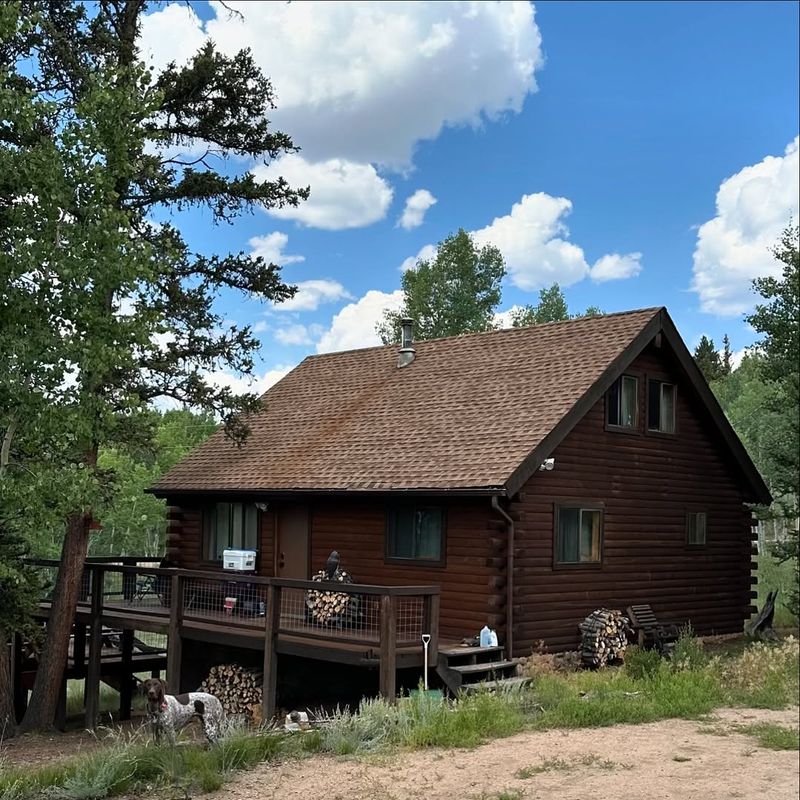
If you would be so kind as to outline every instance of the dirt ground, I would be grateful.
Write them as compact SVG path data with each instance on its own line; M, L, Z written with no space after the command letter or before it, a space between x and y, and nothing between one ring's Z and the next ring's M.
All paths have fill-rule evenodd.
M665 799L718 800L745 799L796 800L800 795L797 752L761 749L753 738L736 731L736 726L768 721L789 726L798 725L798 709L786 711L721 710L711 722L669 721L643 725L564 731L530 732L494 741L473 750L425 751L403 754L392 759L348 760L323 757L277 766L263 766L247 772L211 796L208 800L307 800L314 797L330 800L482 800L549 798L584 800L588 797L621 800L658 800Z
M344 759L320 757L277 765L263 765L243 773L207 800L306 800L319 797L328 800L524 800L555 797L561 800L583 800L587 797L621 800L723 800L744 799L796 800L800 798L799 753L764 749L737 728L764 721L798 727L797 708L784 711L724 709L705 722L673 720L643 725L564 731L530 732L494 741L473 750L430 750L383 757ZM76 755L101 746L103 740L83 731L47 736L30 736L2 743L3 760L13 764L33 764Z

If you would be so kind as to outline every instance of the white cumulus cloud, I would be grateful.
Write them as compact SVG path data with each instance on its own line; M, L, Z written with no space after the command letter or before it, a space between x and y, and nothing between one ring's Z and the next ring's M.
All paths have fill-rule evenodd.
M420 249L416 255L404 259L399 268L402 273L410 269L414 269L418 261L427 261L432 259L436 256L437 250L436 246L429 244L427 244Z
M278 108L269 116L277 129L287 130L313 161L334 158L408 166L417 142L436 138L444 126L475 125L508 112L519 112L528 93L536 90L535 72L543 65L540 33L534 19L534 7L528 2L380 3L344 2L306 3L259 3L233 0L210 3L214 17L205 23L182 3L168 3L143 19L143 51L153 66L185 61L208 36L229 55L247 47L275 87Z
M337 281L329 279L311 279L313 280L302 281L297 284L297 291L293 297L275 305L275 309L281 311L313 311L323 304L335 302L342 299L350 299L351 295L347 291L342 284Z
M275 331L275 339L281 343L287 345L312 345L316 337L322 334L324 330L322 326L314 324L307 326L299 323L286 326Z
M318 353L322 353L367 347L382 344L376 330L377 323L381 321L386 310L399 310L403 301L403 293L400 289L390 293L386 293L376 290L369 290L366 294L353 303L346 305L333 317L331 325L320 337L316 347Z
M641 270L641 253L622 255L614 254L601 257L592 268L588 265L583 248L568 240L569 231L563 219L572 211L572 203L567 198L555 197L541 192L522 196L520 201L514 204L509 214L494 219L491 224L472 233L478 245L492 244L499 248L504 257L512 283L525 291L558 282L562 286L569 286L591 275L598 281L631 277Z
M626 255L622 255L614 253L603 256L597 260L590 270L591 279L596 282L604 282L612 280L625 279L637 276L642 270L641 262L642 254L637 251Z
M423 223L425 215L428 209L437 203L437 199L426 189L420 189L407 198L403 212L398 223L400 227L409 230L418 227Z
M222 387L228 387L237 394L252 393L260 394L264 392L280 380L293 369L294 365L279 365L251 378L246 378L225 370L214 371L206 373L205 377L212 384Z
M264 258L267 262L276 264L282 266L294 263L298 263L305 260L304 256L283 254L283 250L288 245L288 235L281 232L273 232L263 236L257 236L250 239L248 243L252 249L252 255Z
M767 156L761 162L744 168L722 182L716 197L716 216L699 227L694 257L692 289L699 295L701 310L723 316L739 315L752 308L755 297L751 290L752 278L780 275L780 266L770 251L791 219L798 219L798 186L800 182L800 165L798 159L798 136L786 148L783 156Z
M371 164L356 163L340 159L331 159L322 162L312 163L295 154L289 154L267 165L259 165L252 170L258 180L275 180L279 177L284 177L293 188L303 188L310 185L311 194L309 199L300 203L297 207L271 208L266 212L279 219L294 220L306 226L329 230L337 230L367 226L384 218L392 201L393 191L389 183L380 176Z

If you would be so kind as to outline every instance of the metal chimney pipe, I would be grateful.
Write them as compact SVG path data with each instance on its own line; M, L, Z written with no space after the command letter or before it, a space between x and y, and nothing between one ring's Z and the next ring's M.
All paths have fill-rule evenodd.
M406 366L412 363L415 357L415 349L413 346L413 319L405 317L401 319L401 346L398 355L398 360L397 364L398 368Z

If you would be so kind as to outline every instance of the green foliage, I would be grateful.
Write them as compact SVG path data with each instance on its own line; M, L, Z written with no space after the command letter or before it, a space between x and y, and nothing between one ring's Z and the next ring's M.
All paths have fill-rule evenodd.
M662 664L662 660L660 654L654 650L647 650L634 646L627 649L625 654L624 667L626 674L635 680L640 680L653 677L660 671Z
M422 340L489 330L493 327L494 312L501 298L501 282L506 272L502 255L496 247L489 245L478 247L469 233L460 228L437 245L436 255L431 260L419 260L414 268L404 271L401 281L404 297L401 311L386 313L377 330L384 344L400 342L400 320L407 316L414 320L416 338Z
M786 561L780 561L767 551L757 556L757 574L758 606L762 607L770 590L777 590L779 594L775 608L774 627L779 628L798 628L798 617L792 612L787 604L796 586L796 577L793 565Z
M694 352L694 359L707 381L710 383L721 378L725 373L722 360L713 340L703 335ZM728 361L730 358L730 353L728 353Z
M800 750L800 731L796 728L790 728L767 722L746 726L739 727L740 731L754 737L762 748L776 750L786 750L795 751Z
M800 382L800 230L797 225L789 225L772 253L782 266L780 277L765 277L754 280L754 288L766 302L757 304L754 313L747 317L747 322L764 337L758 345L763 355L762 372L771 390L766 399L766 407L781 419L781 435L775 436L771 442L770 458L772 463L771 486L773 493L780 496L784 517L797 518L800 493ZM788 538L774 546L774 553L779 559L794 562L796 580L789 606L795 615L800 614L800 535L795 527Z
M695 637L690 623L681 628L679 637L670 655L672 668L676 670L696 670L704 668L710 659L701 640Z
M550 322L563 321L571 318L565 297L558 283L553 283L550 287L542 288L539 293L539 301L537 305L528 305L514 309L511 317L512 327L521 327ZM585 312L574 316L600 316L605 313L597 306L589 306Z

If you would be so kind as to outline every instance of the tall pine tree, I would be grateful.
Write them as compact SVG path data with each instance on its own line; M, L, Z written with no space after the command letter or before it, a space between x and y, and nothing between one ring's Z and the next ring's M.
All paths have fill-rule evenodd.
M722 376L723 372L722 364L719 353L717 351L713 340L703 335L694 352L694 359L706 379L710 383L718 379Z
M294 291L282 282L279 267L246 253L193 253L171 220L173 210L203 208L215 222L226 222L253 208L295 205L308 195L283 181L259 182L246 168L238 175L231 166L252 159L273 159L296 149L288 135L270 130L268 119L275 93L246 50L229 58L208 41L188 63L153 73L140 60L137 45L146 0L102 0L91 4L23 0L0 5L0 336L0 505L12 507L28 471L39 479L50 470L59 470L65 534L47 634L24 729L45 728L53 722L90 530L112 498L112 482L97 462L101 445L125 447L153 434L147 404L160 397L218 413L232 437L246 436L242 414L257 407L255 395L238 396L208 378L219 368L251 375L258 342L248 328L229 323L215 307L216 296L225 289L266 300L284 300Z

